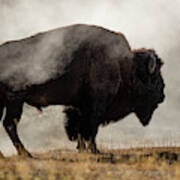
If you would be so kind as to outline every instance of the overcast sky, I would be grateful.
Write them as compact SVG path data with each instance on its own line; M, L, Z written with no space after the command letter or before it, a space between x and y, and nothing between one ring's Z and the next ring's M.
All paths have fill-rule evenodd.
M132 48L154 48L158 54L163 60L165 64L162 70L166 85L166 101L157 109L149 126L145 128L141 126L135 116L131 115L123 120L109 126L101 129L98 135L98 142L106 145L110 147L119 147L148 144L155 145L180 144L180 71L179 73L180 65L179 61L180 51L180 41L179 37L180 31L180 0L158 0L154 1L150 0L98 0L68 0L0 0L0 44L6 41L16 39L27 37L38 32L48 30L53 28L77 23L96 24L114 30L122 32L128 40ZM38 115L35 109L26 105L24 114L20 124L19 131L21 138L28 149L33 151L43 149L55 147L71 147L72 143L68 141L63 131L63 116L59 107L55 107L47 108L43 115ZM0 149L6 154L10 154L15 152L7 136L2 127L0 129Z

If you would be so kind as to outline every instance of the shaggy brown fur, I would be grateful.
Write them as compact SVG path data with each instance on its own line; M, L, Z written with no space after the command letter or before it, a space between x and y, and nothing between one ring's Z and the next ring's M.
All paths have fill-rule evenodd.
M73 135L75 140L78 136L79 147L86 147L81 143L88 140L89 148L92 152L97 152L95 140L99 125L108 123L112 120L117 120L124 117L130 113L135 112L140 120L144 125L148 123L154 110L158 103L162 102L164 97L163 93L164 85L160 72L159 60L154 52L148 50L143 52L133 52L124 36L97 26L81 25L79 24L44 32L22 40L8 42L0 46L0 114L2 118L3 109L6 108L6 113L3 124L8 134L17 150L20 155L30 155L21 142L17 133L17 126L22 114L24 101L25 102L41 110L44 107L51 105L62 105L74 107L72 110L66 111L70 120L66 123L66 128L71 140ZM150 74L148 70L148 64L151 64L156 56L157 64L155 71Z

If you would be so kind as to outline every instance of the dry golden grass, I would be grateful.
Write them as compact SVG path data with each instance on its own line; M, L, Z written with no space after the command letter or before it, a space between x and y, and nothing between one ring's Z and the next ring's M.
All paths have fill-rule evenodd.
M103 180L117 180L121 179L126 180L169 180L180 180L180 148L148 148L144 149L140 148L139 149L119 150L103 150L103 154L96 155L85 153L80 154L76 152L72 151L65 151L61 150L40 154L34 154L34 159L26 158L22 158L15 156L8 158L0 158L0 180L20 180L24 179L27 180L98 180L96 179Z

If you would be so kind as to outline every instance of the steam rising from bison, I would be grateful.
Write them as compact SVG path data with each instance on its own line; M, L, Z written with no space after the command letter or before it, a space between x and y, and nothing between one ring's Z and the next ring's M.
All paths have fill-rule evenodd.
M19 139L17 132L17 125L21 117L23 106L25 102L39 109L51 105L63 105L67 106L66 112L67 116L67 120L65 125L68 136L72 140L77 140L79 150L88 149L93 152L97 152L95 140L99 125L108 123L111 121L116 121L133 112L135 113L143 125L147 125L151 118L153 112L157 107L159 103L163 102L164 96L164 84L160 70L162 63L154 51L152 50L141 49L136 51L132 51L127 41L123 35L97 26L81 25L79 24L44 32L22 40L8 42L0 46L0 115L2 120L3 109L6 108L6 112L3 124L8 134L17 150L19 155L26 155L31 156Z

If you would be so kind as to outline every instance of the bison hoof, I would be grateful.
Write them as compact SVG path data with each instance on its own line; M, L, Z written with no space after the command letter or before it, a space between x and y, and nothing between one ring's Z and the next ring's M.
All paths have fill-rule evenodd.
M88 149L88 151L94 154L100 154L100 151L97 149L96 144L89 144Z
M96 147L95 149L91 149L91 152L94 154L100 154L100 152Z
M76 148L78 149L79 153L84 152L86 151L86 147L83 143L83 146L82 144L80 145L78 144Z
M79 134L78 135L78 143L77 148L79 151L79 153L84 152L86 152L86 143L84 138Z
M77 148L80 154L81 153L86 152L86 146L79 146L78 144Z
M33 158L33 156L27 151L22 151L18 152L18 154L20 157L29 158Z

